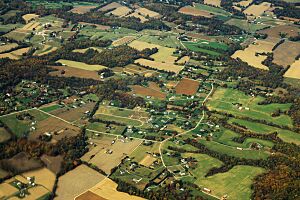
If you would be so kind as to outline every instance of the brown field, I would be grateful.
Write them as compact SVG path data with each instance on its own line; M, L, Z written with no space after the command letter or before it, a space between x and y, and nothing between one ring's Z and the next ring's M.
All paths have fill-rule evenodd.
M284 75L286 77L300 79L300 60L296 60L298 61L295 61Z
M53 189L54 184L55 182L56 176L53 172L46 168L43 168L39 169L23 173L22 176L25 177L35 177L35 182L40 185L41 185L47 189L47 190L51 192Z
M155 90L150 88L147 88L142 86L136 85L132 85L134 86L130 86L133 91L131 91L135 94L145 96L149 96L160 99L164 99L166 98L166 94L160 91Z
M99 196L96 194L90 191L88 191L75 198L75 200L108 200L104 198Z
M133 10L125 6L120 6L122 7L119 7L109 13L119 17L123 17L129 14L129 13Z
M0 143L2 143L10 139L11 137L10 133L4 128L2 127L0 127Z
M138 74L143 75L147 73L152 72L154 73L155 71L147 69L143 67L132 64L130 64L126 66L125 67L123 71L130 74Z
M44 155L41 156L41 159L48 169L52 171L54 174L58 174L60 172L62 161L63 163L63 157L59 155L60 156L49 156L44 154Z
M135 39L135 36L126 36L124 37L114 41L112 44L114 46L119 46L124 44L128 44L129 43Z
M107 174L110 174L112 169L118 165L125 156L130 154L135 148L141 144L141 140L127 140L124 142L117 140L114 144L108 147L107 148L97 152L89 161L91 163L96 166L102 170ZM106 153L107 149L112 150L112 154L108 154Z
M196 8L189 6L184 7L180 8L178 12L182 13L183 14L195 16L202 16L208 18L212 18L214 15L206 11L200 10Z
M256 17L260 16L266 11L270 9L271 5L271 3L265 2L260 3L262 4L256 5L254 4L249 7L245 10L244 11L243 13L250 16L254 16Z
M55 71L48 73L52 76L66 77L70 77L87 78L88 78L96 80L100 80L100 76L99 76L97 71L92 71L88 70L80 69L75 68L66 66L50 66L53 68L58 70L59 71ZM66 73L62 74L62 72L63 71Z
M298 27L294 26L286 25L279 25L281 26L276 26L271 28L258 31L260 33L267 34L268 36L269 37L280 38L280 33L286 33L287 35L287 37L293 37L297 36L299 31Z
M143 200L144 198L139 197L122 192L117 191L117 183L108 178L105 178L105 179L90 189L90 191L96 194L105 199L112 200L118 200L116 199L123 200Z
M21 173L25 171L33 170L39 168L43 166L43 164L40 160L32 158L29 157L26 153L22 152L21 152L9 159L4 159L0 161L0 168L6 170L6 169L16 173Z
M268 56L259 55L257 56L254 54L259 53L263 53L272 52L272 49L277 42L277 41L272 42L268 41L259 40L254 44L249 45L246 49L237 51L230 57L237 59L235 58L239 58L243 61L246 62L251 66L261 69L268 70L268 67L262 64L262 63L267 57Z
M52 112L50 113L69 122L74 122L80 120L81 118L86 116L85 112L87 111L91 111L94 108L95 104L94 102L90 102L85 104L80 107L74 108L63 108L55 110Z
M221 0L204 0L204 4L211 5L218 7L221 7Z
M190 59L189 56L185 56L181 58L181 59L176 62L177 63L181 65L183 65L187 63Z
M57 197L54 199L59 200L72 200L77 196L88 190L90 188L94 186L105 178L105 176L90 168L85 165L81 165L70 171L65 174L58 179L58 186L56 192Z
M26 24L27 23L34 19L36 19L40 16L39 15L33 14L26 14L21 17L25 20Z
M70 12L78 14L84 14L88 12L92 9L96 8L98 6L77 6L79 7L75 7L71 10L70 11Z
M36 130L30 134L29 138L32 139L38 139L40 135L42 135L46 133L47 132L52 134L52 142L55 142L60 140L66 137L70 137L78 135L80 132L80 128L77 127L67 123L59 119L52 117L48 117L47 119L43 120L37 124Z
M147 17L147 16L151 18L156 18L160 17L160 14L156 12L149 10L150 9L139 7L141 8L136 9L135 13L136 12L139 13L145 17Z
M147 154L139 163L139 164L144 166L147 167L151 166L157 159L158 158L156 158L151 155Z
M286 41L285 42L276 48L273 53L274 53L274 57L273 62L279 65L286 67L289 65L292 65L295 61L296 57L299 55L300 49L300 43L296 42Z
M177 94L194 95L197 93L200 83L197 81L189 79L184 79L186 78L182 79L181 78L180 82L176 85L175 90Z
M144 17L144 16L137 12L135 12L126 16L127 17L134 17L140 19L140 22L143 23L147 21L148 21L148 19Z
M113 2L99 9L99 11L105 12L110 10L115 9L122 6L122 5L116 2Z
M8 43L4 45L1 45L0 48L0 53L4 52L9 51L14 48L18 47L18 44L16 43Z
M152 67L150 68L166 71L173 72L178 74L184 67L182 66L177 65L169 63L163 63L149 60L145 59L138 59L134 62L137 63L143 66Z

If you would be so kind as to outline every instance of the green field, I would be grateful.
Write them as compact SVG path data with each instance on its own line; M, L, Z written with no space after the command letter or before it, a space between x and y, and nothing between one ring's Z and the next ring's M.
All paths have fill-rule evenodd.
M106 124L102 123L95 122L90 124L87 127L87 129L98 131L100 132L114 134L119 135L123 133L126 127L124 126L110 125L112 128L110 129L111 130L107 129Z
M278 134L278 137L284 141L284 142L293 143L300 145L300 134L292 132L292 131L281 129L274 127L258 123L248 121L237 119L231 119L230 122L234 122L246 127L250 130L257 133L264 134L269 134L275 132L279 133Z
M33 8L35 8L42 5L43 7L44 5L46 9L54 9L61 8L65 6L75 6L73 7L80 6L98 6L100 5L95 3L89 2L77 2L75 1L71 3L69 2L64 1L54 2L43 0L26 0L26 1L31 3Z
M95 114L95 118L98 118L102 120L108 121L112 121L120 123L129 125L134 126L141 126L143 123L140 121L132 119L121 117L110 115L101 114L97 114L96 116Z
M6 125L17 137L21 137L25 136L29 133L31 125L33 127L32 122L35 121L38 123L38 122L44 120L48 118L49 116L44 113L34 109L29 111L23 111L29 113L30 115L34 117L34 119L32 120L19 120L16 118L16 114L13 114L0 117L0 121ZM23 113L24 112L19 112L19 114Z
M210 189L212 194L221 197L224 195L228 195L228 199L251 199L252 190L251 187L253 179L258 175L266 171L262 168L249 166L236 166L227 172L223 173L219 173L209 177L196 180L196 183L203 187Z
M225 44L217 42L212 42L205 40L200 40L196 42L183 42L183 43L186 47L192 51L196 52L200 52L209 54L213 56L217 56L222 54L219 52L223 52L227 50L228 48L229 47Z
M229 18L232 14L226 11L221 8L219 8L207 5L196 3L195 6L197 9L207 11L215 15L217 15L217 19L218 18L225 21Z
M46 107L41 108L42 111L47 112L51 112L60 108L61 108L61 106L56 104L54 105L53 105Z
M182 46L179 41L180 40L177 40L176 36L168 34L160 36L154 35L144 35L138 39L138 40L149 43L167 47L171 48L182 47Z
M131 154L130 155L131 158L135 158L133 160L137 162L139 162L148 154L145 152L158 153L159 151L159 147L160 143L157 142L153 144L148 146L144 145L141 145Z
M290 108L291 104L277 104L259 105L257 104L265 99L259 96L253 97L247 95L240 91L228 88L229 89L222 88L218 88L212 97L212 99L206 104L210 110L215 110L232 114L236 116L247 117L260 120L262 119L279 125L289 126L292 127L292 121L290 117L286 115L281 115L277 117L272 117L271 114L278 109L285 111ZM237 103L242 104L242 106L233 105ZM239 110L239 106L243 108L242 110ZM247 107L249 110L244 109Z
M233 18L229 20L225 23L227 24L236 26L248 32L255 32L264 28L268 27L268 25L262 24L251 24L247 22L247 20L238 19L234 18Z
M212 141L208 141L201 139L202 140L198 140L198 142L204 145L209 149L213 151L214 151L231 156L236 157L250 159L265 159L270 155L266 153L266 152L254 150L239 150L234 147L229 146Z
M4 25L0 23L0 32L6 33L11 31L12 29L19 28L25 25L21 24L6 24Z

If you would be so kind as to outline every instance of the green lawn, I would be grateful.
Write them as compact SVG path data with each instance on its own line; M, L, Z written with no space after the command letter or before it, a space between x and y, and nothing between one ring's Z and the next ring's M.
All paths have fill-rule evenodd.
M252 190L251 187L253 180L256 176L266 171L262 168L249 166L236 166L227 172L215 174L215 175L206 178L198 179L196 182L197 185L210 189L212 194L221 197L224 195L228 195L228 199L251 199Z
M47 112L51 112L60 108L62 107L56 104L54 105L53 105L46 107L41 108L42 111Z
M34 121L38 122L46 119L50 116L46 114L37 110L32 110L28 111L24 111L27 112L32 116L35 118L31 121L32 120L19 120L16 118L16 114L13 114L2 117L0 117L0 121L2 121L17 137L21 137L26 136L29 132L30 128L32 125L31 123Z
M288 126L292 127L292 119L287 115L281 115L277 117L272 117L271 115L275 110L280 109L283 111L287 111L290 108L291 104L277 104L259 105L257 104L265 99L259 96L253 98L237 90L228 88L218 88L212 97L212 100L208 101L207 105L210 110L215 110L232 114L236 116L249 117L255 119L264 120L280 125ZM242 106L233 105L237 103L242 104ZM239 111L239 107L242 107L243 109ZM247 107L249 110L244 109Z
M278 133L278 137L282 139L284 142L293 143L300 145L300 134L292 132L292 131L281 129L274 127L258 123L248 121L244 120L236 119L230 119L229 123L230 122L234 122L246 127L250 130L261 134L269 134L273 132L277 132Z

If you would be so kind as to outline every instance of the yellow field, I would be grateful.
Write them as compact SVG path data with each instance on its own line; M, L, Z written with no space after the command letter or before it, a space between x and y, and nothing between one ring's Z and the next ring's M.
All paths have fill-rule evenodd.
M28 47L26 48L24 48L13 51L8 53L0 54L0 58L9 58L15 60L16 60L20 59L23 54L28 52L31 49Z
M270 9L271 3L265 2L262 3L258 5L254 5L254 4L249 7L245 10L244 9L244 14L251 16L255 16L256 17L260 16L266 11L269 9Z
M152 164L158 159L148 154L138 163L141 165L148 167L152 165Z
M91 187L90 191L105 199L110 200L115 200L119 199L126 200L140 200L145 199L140 197L139 197L127 194L127 193L117 191L117 189L116 189L118 185L115 182L108 178L105 178L105 179L96 185L92 188Z
M177 58L178 57L172 56L174 51L176 50L173 48L163 47L161 46L157 49L159 49L158 52L150 56L152 58L157 62L168 63L173 64Z
M40 28L40 23L38 22L31 22L25 25L25 26L21 28L21 30L28 31L32 31L34 29L38 29L39 26Z
M0 48L0 53L11 50L12 49L18 47L18 44L16 43L7 43L9 44L1 45Z
M130 42L136 38L133 36L126 36L124 37L114 41L112 44L114 46L118 46L129 43Z
M160 16L160 14L158 13L145 8L141 8L141 7L137 9L136 10L135 12L139 13L144 16L147 17L145 16L149 16L151 18L156 18Z
M96 71L101 70L106 68L105 66L99 65L92 65L86 64L82 62L78 62L69 60L65 60L61 59L57 61L57 62L70 67L81 69L92 71Z
M76 6L78 7L74 7L71 11L70 9L70 12L78 14L84 14L88 12L92 9L96 8L98 6Z
M259 55L257 56L254 54L259 53L263 53L272 52L272 49L276 43L265 41L260 40L253 44L249 45L246 49L237 51L230 57L235 58L239 58L243 61L256 68L267 70L269 68L261 63L268 57L266 56Z
M77 196L86 191L90 188L95 186L98 183L104 179L105 179L105 176L92 169L85 165L81 165L79 166L63 175L63 176L59 177L57 190L56 191L57 197L54 199L59 200L72 200Z
M147 19L142 15L141 16L138 12L134 12L134 13L128 15L125 17L134 17L140 19L140 22L143 23L149 20Z
M132 10L129 8L125 6L120 6L122 7L119 7L112 11L110 13L116 16L121 17L128 15Z
M178 64L183 65L190 60L189 56L185 56L183 57L179 60L177 62Z
M46 168L42 168L40 169L23 173L23 177L35 177L35 182L40 185L43 185L47 190L52 191L56 177L55 174L48 169Z
M168 63L163 63L149 60L145 59L138 59L134 62L143 66L147 66L155 69L167 71L177 73L177 74L185 67L177 65Z
M87 47L89 48L81 49L76 49L71 52L85 53L87 50L92 49L99 52L99 53L102 52L102 49L97 47Z
M39 186L31 188L27 191L31 194L29 196L25 196L27 197L23 199L25 200L34 200L38 199L51 192L52 191L49 191L45 188L42 186Z
M129 46L138 50L141 51L147 48L151 48L150 49L154 48L158 48L162 47L160 45L152 44L149 43L136 40L132 42L129 45Z
M204 4L212 5L217 7L221 7L221 0L204 0Z
M0 184L0 199L3 199L1 198L5 199L4 197L12 195L17 192L19 191L19 190L11 185L7 182L3 182L5 183Z
M300 60L298 60L294 62L289 69L284 75L286 77L300 79Z
M53 47L49 45L45 45L41 51L41 53L35 54L33 55L36 55L41 56L46 55L55 51L59 48L55 47Z
M245 0L238 2L234 3L234 5L238 5L242 7L247 7L254 1L252 0Z
M39 15L33 14L26 14L21 17L25 20L26 24L27 23L33 19L35 19L39 17Z

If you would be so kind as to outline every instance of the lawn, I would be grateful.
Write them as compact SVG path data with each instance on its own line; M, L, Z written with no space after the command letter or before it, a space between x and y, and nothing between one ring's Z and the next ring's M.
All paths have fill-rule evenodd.
M239 119L230 119L229 123L230 122L234 122L246 127L250 130L257 133L264 134L269 134L275 132L279 133L278 134L278 137L284 141L284 142L293 143L300 145L300 134L287 130L281 129L274 127L258 123L248 121Z
M220 52L223 52L227 50L228 48L228 46L226 44L217 42L212 42L205 40L200 40L196 42L183 42L183 43L186 47L192 51L199 52L201 52L209 54L213 56L217 56L221 54Z
M208 101L207 105L210 110L214 110L229 113L236 116L249 117L254 119L263 120L261 119L280 125L288 126L293 127L291 118L287 115L281 115L277 117L272 117L271 114L278 109L281 109L282 111L286 111L290 108L291 104L277 104L259 105L257 104L265 99L259 96L253 97L247 95L240 91L228 88L218 88L212 97L211 101ZM241 106L236 106L237 103L242 104ZM242 107L242 110L239 110L239 107ZM247 107L250 110L246 110Z
M33 125L32 124L33 121L36 121L37 123L46 119L50 116L45 114L44 113L34 109L29 111L19 112L20 114L26 112L35 118L32 120L19 120L16 118L16 114L14 114L3 116L0 117L0 121L4 123L17 137L21 137L25 136L29 133L30 129Z

